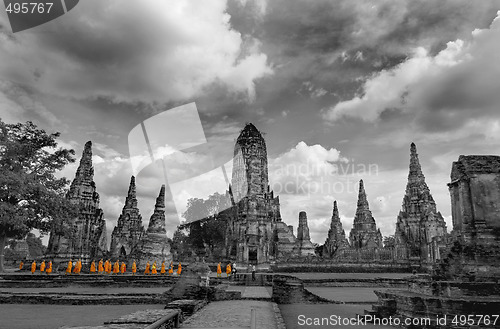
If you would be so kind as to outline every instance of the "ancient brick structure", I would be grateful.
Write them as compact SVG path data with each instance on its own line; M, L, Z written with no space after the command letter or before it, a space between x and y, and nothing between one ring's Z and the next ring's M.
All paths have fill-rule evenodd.
M337 201L334 201L333 207L333 211L330 228L323 248L323 257L330 258L334 257L339 250L348 249L350 246L346 237L345 232L342 226L337 205Z
M47 252L47 257L51 258L57 261L66 261L70 258L80 258L85 262L93 258L102 257L107 251L106 225L103 216L103 211L99 207L99 195L96 190L96 186L93 180L94 170L92 163L92 144L89 140L85 145L81 160L74 179L66 196L69 201L79 207L79 214L77 218L69 219L61 223L55 223L51 231Z
M498 323L479 321L468 323L453 322L454 320L476 314L485 315L488 319L500 309L500 291L498 283L500 276L500 156L460 156L457 162L452 164L451 181L448 185L451 195L453 230L446 249L441 252L441 259L434 266L431 278L414 278L409 280L409 289L403 290L375 291L380 301L369 312L381 317L412 318L429 318L433 321L425 328L457 328L458 324L468 328L499 327ZM438 323L437 316L441 319Z
M150 219L146 233L142 238L137 251L141 255L137 255L137 258L146 261L156 261L158 265L163 261L169 262L172 260L172 256L170 252L170 244L166 234L165 223L165 185L162 185L160 192L156 200L154 211Z
M350 241L351 247L355 249L374 248L381 248L383 245L382 236L380 230L376 228L376 223L369 208L369 205L364 187L363 180L360 180L359 185L359 189L357 207L356 213L354 218L353 227L350 232Z
M448 275L465 276L473 274L477 278L484 277L500 279L500 156L460 156L457 162L453 163L451 175L451 183L448 184L451 196L453 229L449 251L452 256L445 259L442 263L450 265L446 270Z
M137 206L135 177L132 175L130 182L128 192L122 212L112 233L111 238L111 243L110 252L113 257L126 257L135 252L143 235L144 237L145 231L142 222L142 217Z
M234 154L232 180L230 189L232 193L234 202L233 213L230 225L231 236L227 238L229 242L230 255L234 257L238 263L266 263L277 257L297 256L297 241L289 227L281 221L279 197L275 197L268 184L267 150L265 140L254 124L248 123L237 138ZM306 243L304 239L303 244L306 248Z
M425 181L425 178L422 172L415 143L411 143L410 150L410 161L408 179L405 195L403 199L402 208L397 219L395 234L395 251L396 257L401 258L415 259L424 262L432 261L436 258L439 258L439 247L444 247L446 234L446 224L440 212L437 211L435 202Z
M300 257L315 256L315 249L312 243L311 243L309 230L307 220L307 215L305 211L301 211L299 214L299 222L297 230L297 255Z

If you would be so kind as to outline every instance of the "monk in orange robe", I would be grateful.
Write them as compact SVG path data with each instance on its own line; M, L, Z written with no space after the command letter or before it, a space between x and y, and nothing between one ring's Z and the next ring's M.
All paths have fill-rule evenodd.
M98 273L101 274L102 274L103 271L104 273L103 261L101 258L98 264Z
M177 271L177 275L180 276L182 271L182 269L181 262L179 262Z
M36 270L36 263L34 260L31 265L31 273L34 274Z
M163 260L161 267L160 273L163 275L166 273L165 263Z
M47 275L50 275L52 272L52 261L49 261L48 266L46 269L46 271L45 271Z
M134 275L136 274L137 266L135 260L132 265L132 274Z
M79 259L77 263L77 274L80 274L81 273L82 265L82 261Z
M72 269L73 265L71 258L68 263L66 271L66 275L70 275L72 273Z
M156 261L155 261L152 266L152 274L155 275L157 274Z
M227 277L229 277L231 273L232 269L231 270L231 265L228 263L226 267L226 273Z
M46 261L42 261L42 262L40 266L40 272L44 272L46 267L45 262Z
M144 273L144 274L149 275L150 273L150 265L149 260L146 265L146 267Z
M221 269L221 263L219 262L217 266L217 277L221 277L222 270Z
M120 270L121 274L124 274L126 271L126 266L125 262L122 262Z
M111 264L109 260L110 259L106 260L105 265L105 272L108 274L112 273L111 272Z
M90 267L90 272L91 274L95 274L96 270L96 265L94 260L93 260Z
M169 275L173 275L173 262L171 262L169 268L168 273Z
M114 264L113 269L113 274L118 274L120 270L119 267L120 267L118 259Z
M19 270L22 270L24 265L24 263L22 260L19 265Z

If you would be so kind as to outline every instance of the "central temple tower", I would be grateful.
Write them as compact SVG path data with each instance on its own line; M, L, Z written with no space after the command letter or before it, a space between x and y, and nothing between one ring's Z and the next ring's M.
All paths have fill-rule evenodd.
M241 132L235 143L231 185L230 189L234 200L234 214L231 227L232 237L230 254L240 263L264 264L271 260L288 254L292 255L313 254L308 234L302 234L305 238L299 242L294 236L292 231L281 219L279 197L275 197L269 186L267 152L266 143L261 133L253 124L248 123ZM298 228L303 233L307 230L307 219L303 219L304 224Z

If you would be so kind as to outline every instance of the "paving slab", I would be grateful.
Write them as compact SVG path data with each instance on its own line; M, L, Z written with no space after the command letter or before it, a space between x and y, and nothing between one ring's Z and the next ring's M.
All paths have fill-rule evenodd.
M249 328L251 317L251 308L255 309L256 313L256 327L259 329L278 329L275 314L274 307L272 302L249 300L235 300L229 301L212 302L189 318L179 327L183 329L204 328Z

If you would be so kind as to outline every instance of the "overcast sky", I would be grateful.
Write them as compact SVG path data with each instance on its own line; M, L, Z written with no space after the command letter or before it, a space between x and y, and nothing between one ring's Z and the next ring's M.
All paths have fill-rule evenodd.
M451 230L450 201L447 186L452 162L462 154L500 154L500 1L440 0L389 0L367 1L345 0L270 0L152 1L85 0L64 16L35 28L12 34L4 10L0 15L0 119L9 123L30 120L50 132L61 131L61 145L75 149L79 159L86 140L94 143L95 180L110 233L122 209L132 170L129 147L129 135L140 122L180 105L195 102L201 125L188 128L170 120L164 129L172 134L201 130L207 145L186 151L185 156L169 167L179 177L196 166L196 160L211 155L229 168L235 139L246 122L252 122L265 134L268 150L271 186L280 197L283 221L297 227L299 210L307 211L313 242L323 243L329 226L333 200L338 200L341 217L346 233L350 230L355 212L358 180L363 178L372 212L384 236L393 234L407 179L410 142L416 142L426 180L437 203ZM137 176L140 210L146 227L162 181L149 166ZM181 213L188 197L208 195L218 188L215 184L192 181L172 187L176 209ZM167 230L171 237L180 217L169 215ZM72 179L76 170L76 164L66 167L62 174ZM220 177L221 173L214 170L210 177ZM163 123L155 117L150 122Z

